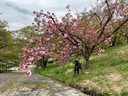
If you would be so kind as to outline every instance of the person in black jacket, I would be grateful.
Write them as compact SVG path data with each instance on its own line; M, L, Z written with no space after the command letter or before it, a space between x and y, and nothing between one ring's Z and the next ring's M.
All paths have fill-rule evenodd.
M77 73L77 77L79 74L79 69L81 69L82 73L83 74L82 68L81 67L81 63L80 65L79 61L76 60L72 63L75 64L74 69L74 78L76 75L76 71Z

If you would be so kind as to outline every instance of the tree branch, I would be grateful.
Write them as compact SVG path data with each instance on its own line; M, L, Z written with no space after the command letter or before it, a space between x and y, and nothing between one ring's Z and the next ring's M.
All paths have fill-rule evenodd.
M9 45L5 45L1 47L0 48L1 49L5 47Z
M102 40L102 41L97 44L98 45L105 41L106 39L106 38L109 38L111 35L112 34L113 34L119 30L121 26L123 26L128 20L128 16L125 21L119 25L110 35L106 36L107 37L105 38Z
M78 44L78 41L77 41L73 38L71 33L65 28L67 27L64 27L67 31L68 32L70 37Z
M65 39L69 40L73 45L78 46L80 45L78 45L73 42L68 38ZM58 27L57 27L64 37L64 33L62 32L66 32L65 33L67 32L63 31ZM55 24L55 21L53 17L51 15L50 17L53 21Z
M100 23L101 18L95 13L95 14L99 20L100 24L101 27L102 25L101 21Z
M101 32L98 37L97 40L98 41L102 35L106 26L109 22L112 17L113 14L111 14L111 15L107 20L105 24L103 26Z

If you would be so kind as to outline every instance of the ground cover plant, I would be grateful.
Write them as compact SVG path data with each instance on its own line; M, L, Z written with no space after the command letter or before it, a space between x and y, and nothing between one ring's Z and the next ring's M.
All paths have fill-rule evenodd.
M78 58L79 56L72 57L68 59L69 63L65 65L64 66L61 70L59 67L61 62L59 60L54 66L52 63L48 64L49 66L45 69L35 69L35 72L44 76L46 75L49 76L62 79L63 80L69 83L79 84L82 86L87 87L98 90L105 93L112 94L127 94L128 86L127 87L128 81L128 60L128 43L121 45L117 45L113 47L106 49L106 52L99 56L95 54L91 55L90 60L90 69L84 70L84 74L80 74L77 78L73 78L73 71L66 74L66 71L69 69L73 69L74 67L75 66L71 63L75 60L79 60L82 66L83 68L84 66L83 62L82 64L83 59L81 55L80 58L80 59Z

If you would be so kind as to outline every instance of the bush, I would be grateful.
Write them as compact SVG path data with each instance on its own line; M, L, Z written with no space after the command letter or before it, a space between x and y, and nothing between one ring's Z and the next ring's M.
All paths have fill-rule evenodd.
M3 70L2 73L7 73L7 71L5 70Z

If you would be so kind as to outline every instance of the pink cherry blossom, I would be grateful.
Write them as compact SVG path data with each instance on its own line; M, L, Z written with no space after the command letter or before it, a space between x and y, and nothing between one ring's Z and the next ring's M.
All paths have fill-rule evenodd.
M27 66L26 64L24 67L25 70L28 70L29 68L28 64Z
M74 46L72 47L75 49L78 47Z
M30 47L27 51L28 53L32 53L33 51L32 47L31 49Z
M55 65L57 63L54 61L53 65Z
M51 24L52 24L52 20L48 20L48 23Z
M36 29L35 27L35 31L38 31L37 27Z
M53 47L53 51L55 48L56 47Z
M22 61L20 64L20 68L21 66L23 68L25 65Z
M26 47L25 47L21 49L24 51L26 51Z
M125 35L125 33L122 34Z
M99 57L101 54L102 53L98 53Z
M40 49L39 46L37 46L33 48L35 49L33 50L38 51Z
M57 35L61 36L61 32Z
M52 46L55 46L54 42L53 44L52 42Z
M45 29L45 33L48 34L50 33L50 30L49 29Z
M59 41L59 43L63 43L63 41Z
M72 56L75 56L77 54L72 54Z
M34 59L34 57L33 56L29 56L27 60L29 61L33 61Z
M42 50L45 50L45 47L41 47Z
M18 71L22 71L23 70L20 66L18 69Z
M109 41L107 40L103 41L106 43L109 43Z
M89 11L92 12L92 10Z
M50 17L50 15L49 17L46 13L46 16L49 20Z
M37 56L38 52L32 52L32 54L34 57Z
M78 16L77 14L77 18L80 18L79 14Z
M74 25L71 27L74 29L77 27Z
M45 52L44 55L50 55L50 53L49 52Z
M112 46L112 43L109 45Z
M42 57L38 56L37 55L36 60L40 60L41 58Z
M22 58L22 56L19 56L19 58Z
M79 46L79 49L82 49L82 46Z
M105 52L105 50L103 48L101 52Z
M105 52L104 49L100 49L100 52Z
M21 36L17 36L18 39L22 37Z
M65 33L64 38L67 38L67 34L66 35Z
M21 53L18 53L18 55L21 55Z
M51 38L47 38L46 41L49 41L50 39Z
M31 71L27 71L29 72L26 72L26 76L28 77L31 76L32 72L31 74Z
M54 39L54 35L51 35L51 38Z
M41 66L38 66L38 69L41 69Z
M29 64L34 64L34 61L30 61Z
M46 52L44 51L39 51L38 54L40 55L42 55Z
M33 14L36 14L38 12L34 11L33 10Z
M31 40L30 43L33 43L35 41Z

